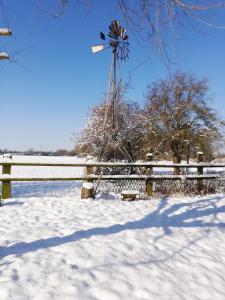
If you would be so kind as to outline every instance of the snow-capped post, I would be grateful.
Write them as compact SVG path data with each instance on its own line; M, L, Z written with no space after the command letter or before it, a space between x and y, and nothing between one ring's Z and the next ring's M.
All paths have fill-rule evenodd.
M197 154L197 159L198 163L202 163L204 159L203 154L204 153L199 151ZM198 191L201 192L203 188L203 181L202 179L198 179ZM197 169L198 176L199 175L203 175L203 168L202 166L198 166Z
M153 179L147 179L146 182L146 191L148 196L153 196ZM149 162L153 162L154 158L153 153L148 153L146 156L146 161ZM146 174L149 175L153 175L153 167L147 167L146 170Z
M94 186L93 179L87 179L87 181L83 182L83 184L81 192L81 199L86 199L90 198L94 199ZM88 164L86 167L85 174L88 178L89 175L94 175L94 167L92 166L88 166ZM87 156L86 161L87 164L93 162L93 157L91 156Z
M2 181L2 199L7 199L11 198L11 181L9 180L5 181ZM11 165L9 164L3 164L2 169L2 174L5 175L11 175Z

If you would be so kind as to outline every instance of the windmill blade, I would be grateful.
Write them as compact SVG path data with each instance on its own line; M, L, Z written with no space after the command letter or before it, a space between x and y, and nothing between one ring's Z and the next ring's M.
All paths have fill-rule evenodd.
M114 22L113 20L111 24L112 30L112 32L117 35L118 35L118 25L116 19Z
M113 22L112 22L109 27L109 29L112 33L114 31Z
M125 60L129 58L129 49L125 46L127 45L122 45L124 46L119 46L117 50L117 59L120 59L121 61Z
M129 39L128 38L127 33L126 35L127 30L122 28L121 36L123 40Z
M108 34L108 38L109 37L115 40L118 40L118 38L113 32L109 32Z
M102 45L96 45L91 47L91 49L92 53L96 53L101 51L105 49L104 44L100 44Z
M129 46L129 42L123 42L123 46L128 48Z
M117 59L118 59L122 60L123 54L123 48L119 48L117 51Z
M118 38L119 35L118 35L116 30L114 26L110 26L109 28L110 28L109 34L113 35L115 37L113 38Z
M120 35L122 39L124 35L126 30L125 29L121 27L121 32Z
M117 20L116 22L115 20L114 24L115 32L119 37L121 34L121 32L122 28Z
M109 27L112 32L113 33L117 36L120 36L121 32L121 27L118 21L117 20L113 20L115 21L112 21L110 27Z
M124 59L127 60L125 59L129 58L129 49L125 47L124 50Z
M100 38L103 40L107 39L106 38L104 33L102 32L100 32Z

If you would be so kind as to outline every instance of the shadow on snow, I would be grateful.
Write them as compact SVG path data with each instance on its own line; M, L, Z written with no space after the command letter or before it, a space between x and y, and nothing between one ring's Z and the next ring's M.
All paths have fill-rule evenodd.
M172 233L172 228L192 228L196 227L203 228L210 230L210 228L218 228L224 231L225 227L225 223L220 221L219 214L225 213L225 205L218 206L220 200L224 197L220 196L215 197L207 198L193 202L184 202L182 203L169 205L167 198L162 198L156 210L150 213L140 220L132 221L122 224L116 224L106 227L99 227L76 231L69 235L61 237L53 237L26 243L27 242L21 242L5 247L0 247L0 258L15 254L16 255L21 255L43 249L58 246L64 244L78 241L84 239L88 239L95 236L104 236L116 234L129 230L137 230L153 228L159 228L163 229L163 234L155 238L155 243L156 240ZM206 218L211 217L210 221L206 221L200 218ZM191 244L195 241L193 241L188 244Z

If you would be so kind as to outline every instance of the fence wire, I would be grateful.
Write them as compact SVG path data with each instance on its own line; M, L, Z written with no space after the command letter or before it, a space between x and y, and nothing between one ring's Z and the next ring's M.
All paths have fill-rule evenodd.
M225 176L220 177L222 178L213 179L191 180L187 179L183 180L155 180L153 183L153 190L154 196L170 195L174 194L189 195L210 194L219 193L225 193ZM142 199L148 199L148 196L146 192L146 180L135 180L114 180L101 182L99 189L100 192L107 193L111 192L116 194L120 194L124 190L135 190L139 191L140 197Z

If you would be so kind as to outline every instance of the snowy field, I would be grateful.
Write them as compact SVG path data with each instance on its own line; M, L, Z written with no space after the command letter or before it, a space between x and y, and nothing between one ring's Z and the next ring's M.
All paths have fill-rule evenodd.
M53 300L115 300L128 299L132 300L203 299L225 300L225 195L214 195L190 198L186 197L156 198L131 202L122 202L113 195L100 195L94 200L80 200L80 182L37 182L21 183L13 183L13 199L5 200L0 208L0 300ZM82 174L82 168L17 167L12 169L12 174L18 176L66 176ZM41 161L74 162L74 158L54 158L26 157L26 161ZM16 157L16 161L25 159Z

